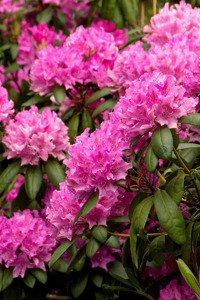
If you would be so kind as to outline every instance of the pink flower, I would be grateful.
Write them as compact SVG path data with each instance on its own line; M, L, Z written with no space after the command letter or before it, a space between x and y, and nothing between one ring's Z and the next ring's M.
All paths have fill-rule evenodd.
M40 115L36 106L32 106L30 110L25 110L20 112L16 115L14 120L11 120L5 129L5 135L2 140L7 148L5 155L8 159L13 158L21 158L21 165L29 164L34 165L38 165L40 159L47 161L50 155L60 160L64 159L65 155L64 153L67 149L69 145L67 132L67 128L63 122L58 118L55 112L53 112L48 108L44 109Z
M17 277L19 276L23 277L27 269L39 268L45 271L45 262L50 261L51 253L55 245L55 240L50 236L48 227L46 223L39 216L37 211L32 211L28 210L28 209L22 212L18 212L14 213L14 216L9 219L2 216L0 216L1 229L0 234L0 263L4 263L6 267L14 267L13 273L13 277Z
M20 10L21 9L23 9L24 1L25 0L12 1L14 0L1 0L0 10L0 14L11 13L11 12L14 13Z
M12 189L7 193L6 198L7 201L11 202L17 197L21 187L24 184L25 180L25 179L23 175L19 175L17 178L17 179Z
M91 260L92 264L92 268L94 268L98 267L104 269L107 273L108 269L108 264L115 261L116 259L113 255L111 248L107 247L108 246L103 246L98 250L92 258Z
M26 72L30 70L32 64L37 57L38 52L42 49L44 49L47 45L51 45L53 46L55 41L57 41L61 44L63 43L66 37L64 36L62 32L56 33L53 27L48 28L47 24L46 23L42 23L38 25L36 25L31 27L26 25L22 27L22 32L20 36L18 38L18 45L19 52L17 60L18 64L23 65Z
M12 100L9 101L8 97L8 93L6 89L2 87L1 82L0 83L0 122L1 122L5 125L8 121L11 115L13 114L14 110L13 111L14 104Z
M170 281L170 282L165 288L160 290L160 295L159 300L173 300L171 299L178 300L197 300L197 298L192 290L186 283L183 279L181 280L174 279Z
M39 93L41 96L47 93L56 85L64 85L66 89L72 88L76 83L85 84L92 82L97 83L100 87L107 78L107 70L112 67L117 56L118 50L113 37L112 34L106 32L101 28L97 29L91 27L86 29L80 25L74 33L67 38L64 46L54 48L54 47L50 45L38 53L38 58L34 63L31 69L32 90Z
M188 40L195 38L195 39L199 40L200 20L200 12L199 8L192 8L191 4L186 4L185 1L181 1L180 3L173 6L171 6L167 2L158 14L152 17L150 25L144 26L144 31L146 35L145 39L150 43L153 43L162 45L167 42L173 37L181 36L183 35L187 36Z

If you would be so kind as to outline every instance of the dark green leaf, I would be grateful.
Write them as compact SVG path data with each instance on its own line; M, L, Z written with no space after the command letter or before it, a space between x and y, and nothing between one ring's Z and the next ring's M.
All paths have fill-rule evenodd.
M32 275L39 281L44 284L46 284L47 280L47 273L44 271L40 269L33 269L31 272Z
M17 57L18 53L18 45L16 44L12 44L10 50L11 56L14 61Z
M73 296L75 299L79 297L84 291L87 285L88 279L88 274L86 273L82 273L78 275L77 279L74 280L71 286L71 292Z
M182 199L182 198L184 194L184 184L185 174L181 172L177 174L177 176L170 180L166 186L166 191L177 204L179 204Z
M29 166L26 172L25 181L25 189L27 194L30 199L35 199L40 189L42 184L42 180L43 178L41 170L39 166Z
M95 285L99 288L101 288L103 280L103 275L102 275L98 273L96 275L95 273L92 277L92 280L94 284Z
M33 288L35 284L36 280L36 278L29 273L27 274L26 274L24 278L23 277L24 282L28 287Z
M178 150L186 149L195 148L200 148L200 144L192 143L180 143L178 146Z
M14 63L10 65L6 68L5 73L6 74L12 73L17 71L20 67L17 63Z
M199 113L196 113L192 114L188 114L188 115L183 117L179 119L179 122L184 124L188 124L196 126L200 126L200 115Z
M158 159L155 154L151 145L149 145L146 151L145 156L145 161L146 169L151 173L153 173L155 171L158 161Z
M76 114L72 116L69 120L67 126L68 124L68 134L70 139L70 143L73 144L75 140L75 138L78 134L79 120L80 115L78 114Z
M176 243L181 245L185 243L186 239L185 229L185 225L183 216L178 207L174 201L168 194L166 191L162 190L157 190L154 196L154 203L157 215L161 225L168 234L171 239Z
M79 272L82 270L85 264L86 259L86 255L84 255L76 262L78 263L74 264L74 269Z
M115 236L110 236L106 242L105 244L110 247L118 249L120 248L120 244L118 238Z
M59 188L59 184L64 181L65 181L65 172L62 167L57 160L53 158L49 158L47 162L44 164L44 168L47 175L49 179L58 190Z
M132 219L132 225L134 229L134 232L139 232L139 233L143 231L148 218L148 216L150 212L153 202L153 197L151 196L143 200L138 204L133 212Z
M10 163L6 169L1 173L0 178L0 194L6 189L17 174L19 174L21 169L20 162L18 159L17 161Z
M183 260L179 259L178 258L177 262L179 269L182 275L187 283L195 293L197 295L200 297L200 286L194 275L189 268L185 263Z
M93 237L98 241L101 243L104 243L107 239L108 234L107 229L106 227L102 226L95 226L94 228L93 226L92 233Z
M110 111L112 111L117 102L117 101L113 99L108 99L110 100L107 100L98 106L94 111L92 115L93 117L94 118L102 112L108 109Z
M155 237L152 241L149 246L149 254L152 258L152 260L150 264L147 265L153 267L155 268L159 268L163 266L162 265L164 260L164 253L163 255L165 248L165 237L164 235L160 235L162 236Z
M99 199L99 195L98 192L93 193L92 195L82 207L77 214L74 220L74 223L76 223L80 216L81 216L85 217L96 205L97 204Z
M130 232L130 245L131 255L132 261L134 266L138 269L138 263L137 246L137 233L136 235L135 229L133 223L131 223Z
M50 7L48 7L37 15L36 18L37 22L40 23L44 22L45 23L49 23L52 18L53 14L53 10L52 7L48 6Z
M70 242L68 241L65 242L58 247L53 254L48 264L50 268L51 267L55 264L55 263L69 248L74 242L74 240Z
M89 242L86 247L86 253L89 258L93 257L96 252L100 247L100 245L96 240L92 238Z
M66 273L68 269L69 266L68 263L65 263L67 262L62 259L60 257L53 265L53 267L52 265L53 270L57 271L61 273Z
M136 24L137 17L138 13L138 9L139 5L138 1L124 0L119 2L121 10L123 14L123 16L125 20L128 24L128 25L135 26Z
M56 101L60 104L65 100L66 96L66 92L65 88L60 86L56 86L53 90L53 94L54 96Z
M171 158L172 154L173 146L173 137L171 132L169 128L165 127L160 127L154 132L151 139L151 143L153 150L157 157L163 159L167 160L167 159Z
M87 128L93 129L94 127L94 123L92 118L88 110L84 110L82 114L81 125L81 132L82 132Z
M30 105L37 104L43 102L44 102L44 98L41 97L37 95L32 97L31 98L22 104L22 106L27 107L32 106Z
M1 291L3 291L9 287L13 281L13 273L12 269L8 269L6 268L3 272L3 277L2 282Z
M101 14L102 18L109 20L112 20L113 19L116 3L117 0L103 0L102 3L101 10Z
M113 17L113 21L116 25L116 28L118 28L122 29L124 26L124 20L123 15L120 9L119 5L119 1L120 1L122 0L117 0L117 1L114 11Z
M85 101L85 106L87 106L94 102L95 101L101 98L110 94L110 89L106 87L105 87L100 90L96 92L89 98Z

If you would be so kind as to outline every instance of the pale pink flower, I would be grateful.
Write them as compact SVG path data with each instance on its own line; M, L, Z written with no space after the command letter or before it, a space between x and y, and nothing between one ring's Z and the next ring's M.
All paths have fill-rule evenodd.
M14 105L13 101L8 99L8 93L6 89L1 85L1 81L0 83L0 122L1 122L5 125L8 121L10 117L14 112Z

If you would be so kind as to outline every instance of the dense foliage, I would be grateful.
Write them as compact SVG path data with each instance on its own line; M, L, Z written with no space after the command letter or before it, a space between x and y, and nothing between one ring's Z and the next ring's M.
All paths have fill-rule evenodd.
M1 0L0 5L0 229L0 299L93 299L99 300L124 299L192 300L200 299L199 273L200 251L199 239L200 229L200 116L199 112L200 78L200 15L199 0L188 5L184 0L174 4L163 1L115 0L65 0L19 1ZM158 13L158 6L162 7Z

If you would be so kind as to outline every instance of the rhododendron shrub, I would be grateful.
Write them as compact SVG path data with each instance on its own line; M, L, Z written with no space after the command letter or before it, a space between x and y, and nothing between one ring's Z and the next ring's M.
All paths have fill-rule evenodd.
M117 0L90 1L86 0L45 0L41 1L0 1L1 38L0 43L0 299L120 299L156 299L165 300L200 299L199 272L200 259L199 220L200 196L200 140L199 136L200 116L199 112L200 82L199 40L200 9L182 1L174 5L160 1L142 1L140 6L136 0L121 1ZM154 15L148 24L149 13L153 9ZM156 11L163 4L161 11Z

